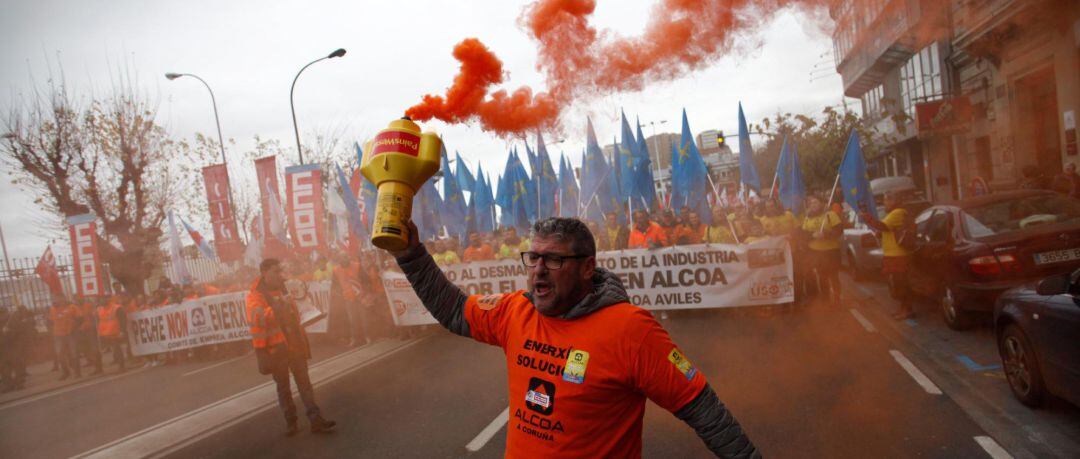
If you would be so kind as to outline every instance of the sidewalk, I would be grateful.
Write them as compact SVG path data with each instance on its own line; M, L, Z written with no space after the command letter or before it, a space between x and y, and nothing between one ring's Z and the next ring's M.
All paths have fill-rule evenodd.
M842 280L847 305L865 316L887 339L916 348L921 352L920 358L929 361L930 377L967 412L969 416L1017 457L1080 457L1080 409L1060 400L1052 400L1042 409L1034 410L1019 403L1012 394L1002 370L995 337L988 317L982 318L971 330L960 332L949 329L942 320L940 309L930 300L919 300L914 303L915 318L897 322L889 316L899 306L889 295L887 286L880 280L855 282L845 273Z
M90 376L94 371L93 366L82 367L82 378L75 378L74 373L64 380L59 380L62 374L60 370L52 371L52 362L46 362L38 363L27 367L27 376L23 389L0 394L0 407L26 399L72 386L96 383L119 376L137 372L141 370L141 366L134 368L129 367L126 373L117 374L116 365L111 364L111 355L105 355L104 373L100 375Z

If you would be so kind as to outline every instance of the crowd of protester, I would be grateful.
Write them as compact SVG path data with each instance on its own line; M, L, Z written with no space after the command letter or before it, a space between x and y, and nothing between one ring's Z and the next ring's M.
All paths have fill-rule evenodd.
M738 202L711 209L711 224L706 224L698 212L686 207L676 210L608 212L602 221L586 221L601 252L631 249L656 249L665 247L704 244L749 244L772 237L783 237L791 242L795 272L795 286L797 301L819 294L830 300L838 300L840 293L839 271L840 265L840 248L843 229L851 226L838 199L812 195L807 197L804 204L805 212L798 216L785 209L778 199L770 198L763 199L753 198L746 203ZM517 260L529 246L529 239L520 235L515 227L506 227L490 232L474 232L467 235L464 246L454 237L426 241L437 264L443 266L471 262L510 259Z
M790 240L794 263L796 300L800 302L816 295L833 302L839 299L840 240L844 228L850 225L837 201L813 195L805 198L805 213L797 215L785 209L777 199L757 199L711 209L711 224L705 224L698 212L688 209L647 211L639 209L631 213L608 212L602 221L586 221L593 233L600 251L647 249L700 244L750 244L774 236ZM60 379L82 376L84 366L93 368L92 375L104 373L103 353L109 353L118 372L134 366L152 366L241 355L249 350L248 343L241 341L138 357L133 355L127 341L127 315L210 295L247 291L258 274L251 268L243 267L205 283L174 284L164 277L150 293L127 293L121 284L114 283L111 296L92 298L56 298L48 314L48 327L53 339L54 371L61 372ZM343 345L356 346L381 338L412 332L410 327L394 327L380 272L396 268L387 255L373 249L358 252L345 251L307 257L286 258L285 265L292 282L331 281L331 306L328 337ZM443 265L505 259L517 260L530 246L530 239L511 226L491 232L470 232L463 242L454 237L426 241L437 264ZM20 388L25 374L25 360L4 358L4 389L13 390ZM26 354L15 341L19 340L19 331L4 332L6 354ZM19 328L18 312L0 317L11 331ZM828 200L835 203L826 209ZM32 314L28 322L32 330Z
M83 377L84 369L92 376L104 374L107 366L115 366L117 373L136 367L148 367L195 361L207 361L243 355L251 350L250 342L243 340L143 356L133 355L127 336L128 317L133 314L211 295L248 291L258 274L255 269L242 266L209 282L178 284L163 276L150 292L128 292L121 283L113 283L110 295L98 297L55 297L45 317L46 328L52 340L52 371L60 373L59 380ZM382 338L416 334L415 330L403 330L394 326L380 275L381 270L392 268L391 259L373 249L369 250L317 254L313 257L287 257L284 263L290 278L287 283L329 281L331 290L327 339L352 347ZM4 392L24 389L27 362L36 333L34 315L24 305L10 310L0 307L0 387Z

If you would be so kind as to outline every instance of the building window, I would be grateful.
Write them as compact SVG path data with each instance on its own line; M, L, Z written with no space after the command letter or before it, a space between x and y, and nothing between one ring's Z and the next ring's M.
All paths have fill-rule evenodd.
M915 105L922 102L936 100L943 97L944 92L938 43L934 42L911 57L901 69L900 77L901 95L905 113L910 117L915 118Z
M882 84L866 92L861 98L864 116L868 118L878 118L882 113L882 100L884 96Z

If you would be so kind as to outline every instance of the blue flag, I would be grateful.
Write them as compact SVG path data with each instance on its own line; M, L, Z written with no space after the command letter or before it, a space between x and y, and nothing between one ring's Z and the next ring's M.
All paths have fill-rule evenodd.
M520 160L516 154L512 153L508 159L504 174L500 183L500 192L495 201L502 210L500 218L500 226L507 227L513 226L521 230L528 230L529 223L528 203L530 199L528 188L530 181Z
M465 198L456 178L450 170L448 155L444 142L442 148L442 168L444 176L442 183L443 201L444 205L441 209L442 222L446 227L449 235L461 239L465 238L467 209Z
M637 140L634 135L623 112L621 115L621 142L614 144L615 148L614 162L617 166L619 180L620 202L624 203L634 197L634 192L636 188L638 171L636 162L638 146Z
M580 194L576 179L572 168L569 162L564 155L561 157L559 177L559 217L577 217L579 208L579 198Z
M454 174L457 179L460 190L473 190L475 186L475 178L462 159L459 153L455 152L456 169Z
M526 203L527 210L530 220L536 220L539 214L539 203L537 199L538 181L540 174L540 169L539 158L531 149L526 140L525 145L529 165L526 171L524 164L521 165L522 169L526 176L530 178L529 182L526 185L526 189L529 199Z
M359 191L358 202L363 204L362 213L364 220L364 225L368 228L372 227L373 223L377 197L377 187L361 174L360 179L362 184ZM358 161L358 167L363 164L363 151L358 143L354 143Z
M673 146L672 173L672 197L669 206L676 211L685 206L698 212L700 219L707 224L711 223L711 213L708 206L707 197L709 190L707 167L695 143L694 138L689 126L685 108L682 119L682 131L679 146Z
M358 201L351 188L348 177L339 165L335 164L340 187L342 191L342 196L346 206L349 226L354 236L361 241L369 240L368 227L364 225L362 217L362 212Z
M555 204L559 183L543 139L541 134L538 131L537 136L538 147L537 152L537 164L538 170L534 173L533 180L536 191L539 197L539 208L538 219L555 216Z
M482 170L482 166L478 166L478 170L475 182L475 186L472 191L469 203L470 212L475 212L472 216L475 227L467 231L474 231L489 232L494 230L495 224L494 201L489 186Z
M748 129L742 106L740 101L738 110L739 132L739 158L740 180L748 189L752 190L756 193L760 194L760 181L753 160L753 154L752 147L750 142Z
M865 160L862 153L859 139L856 132L853 128L849 137L840 169L840 185L845 202L855 210L873 213L876 207L869 183L869 179L866 168Z
M636 177L633 195L642 201L644 208L650 210L654 208L655 202L655 185L651 159L645 138L642 132L640 122L638 119L636 132L638 149L635 153L635 161Z
M805 196L805 188L799 164L796 146L788 141L787 137L785 136L778 165L779 198L784 208L796 215L802 215Z
M603 221L604 213L612 209L611 203L618 198L611 193L612 189L611 182L616 180L615 174L605 159L598 143L590 120L587 120L587 141L586 152L583 158L581 181L581 204L582 208L580 212L584 218L598 222Z
M429 180L424 183L416 196L414 203L413 218L420 232L419 236L422 240L437 236L441 233L442 223L439 216L439 211L443 207L443 203L433 182Z

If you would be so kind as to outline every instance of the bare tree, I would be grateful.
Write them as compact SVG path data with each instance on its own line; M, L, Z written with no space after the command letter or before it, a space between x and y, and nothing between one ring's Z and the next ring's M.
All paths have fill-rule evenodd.
M131 76L117 78L106 97L90 100L85 110L77 107L63 85L50 82L44 95L37 92L22 104L9 110L4 121L7 131L0 154L14 177L14 182L35 194L36 199L51 213L64 217L91 212L100 220L105 237L100 238L99 250L112 275L130 291L141 291L144 279L161 261L161 226L175 197L180 170L170 163L180 157L181 149L156 121L156 108L145 95L136 90Z

